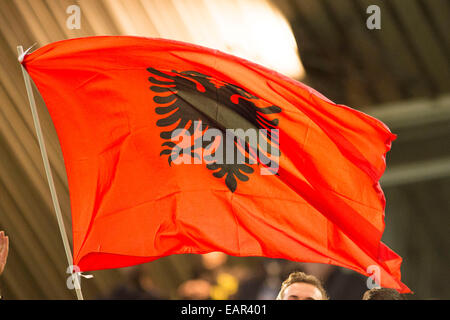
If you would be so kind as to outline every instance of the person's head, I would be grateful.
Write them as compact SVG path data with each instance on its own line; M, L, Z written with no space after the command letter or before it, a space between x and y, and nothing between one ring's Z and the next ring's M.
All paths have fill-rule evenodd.
M328 296L320 280L312 275L308 275L302 272L292 272L286 280L282 283L280 291L277 297L277 300L328 300Z
M224 265L227 261L228 257L225 253L221 252L209 252L211 253L202 254L201 257L202 264L205 268L209 270L213 270L218 268Z
M394 289L386 288L374 288L369 290L368 290L364 293L363 298L363 300L405 300L404 296L403 296L398 292Z

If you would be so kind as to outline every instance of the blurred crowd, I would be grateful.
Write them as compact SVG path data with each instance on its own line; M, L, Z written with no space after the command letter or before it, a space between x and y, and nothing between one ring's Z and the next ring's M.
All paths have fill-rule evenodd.
M331 265L312 263L298 263L280 259L254 258L250 264L238 263L229 260L237 259L220 252L214 252L195 256L199 261L192 273L192 277L180 283L174 293L165 292L156 286L145 266L135 266L128 270L125 282L116 287L111 293L101 297L101 299L173 299L196 300L269 300L280 299L280 288L286 287L287 279L295 275L301 274L309 276L322 285L326 293L323 298L334 300L360 300L364 297L369 298L374 296L367 288L367 278L355 272ZM390 295L387 299L395 299Z

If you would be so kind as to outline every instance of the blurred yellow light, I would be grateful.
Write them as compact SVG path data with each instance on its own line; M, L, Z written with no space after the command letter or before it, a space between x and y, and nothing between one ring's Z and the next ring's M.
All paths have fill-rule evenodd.
M262 65L296 79L304 78L305 72L299 57L296 41L288 22L278 9L265 0L196 0L186 0L184 1L173 1L181 18L192 31L192 35L196 43L238 56ZM187 14L187 7L194 8L198 15ZM205 17L199 19L199 16Z
M226 289L230 295L236 293L239 285L238 281L235 277L230 274L226 273L221 273L217 276L217 280L218 285Z
M123 34L165 38L193 43L222 51L254 62L299 80L305 76L305 72L299 57L296 41L288 22L278 9L271 4L269 0L121 0L103 0L117 29Z

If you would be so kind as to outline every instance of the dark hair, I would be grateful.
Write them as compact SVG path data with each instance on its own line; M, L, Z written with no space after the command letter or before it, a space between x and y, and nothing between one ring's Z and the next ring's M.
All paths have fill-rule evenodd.
M404 296L394 289L388 288L374 288L369 290L368 290L364 293L363 298L363 300L406 300Z
M320 280L314 276L312 275L308 275L302 272L294 272L289 275L289 276L283 283L282 282L281 289L277 297L277 300L281 300L284 294L285 289L291 285L295 283L307 283L313 285L318 288L321 293L324 300L328 300L329 298Z

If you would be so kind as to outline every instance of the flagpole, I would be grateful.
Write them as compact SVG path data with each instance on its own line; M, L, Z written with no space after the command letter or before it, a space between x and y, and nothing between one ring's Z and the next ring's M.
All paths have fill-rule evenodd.
M61 212L60 206L54 182L50 165L42 132L39 119L33 92L30 78L26 70L21 63L24 56L23 46L17 46L18 53L26 88L34 123L42 157L47 178L50 189L57 220L65 251L69 267L72 266L72 255L69 242ZM74 286L78 300L83 300L83 297L78 275L74 275L72 268L70 269L74 282Z

